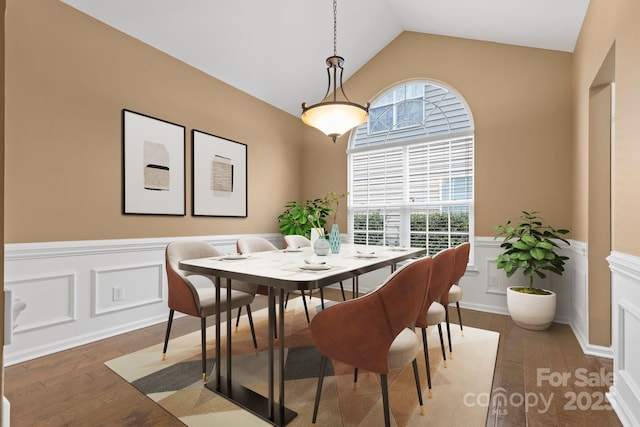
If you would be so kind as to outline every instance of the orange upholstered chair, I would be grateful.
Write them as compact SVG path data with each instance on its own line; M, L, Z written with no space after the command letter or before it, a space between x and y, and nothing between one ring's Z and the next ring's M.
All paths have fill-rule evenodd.
M444 366L447 367L446 354L441 324L446 319L445 308L437 301L448 288L455 257L455 248L448 248L436 254L433 258L432 272L428 288L428 294L424 304L421 309L414 325L422 330L423 346L430 399L432 396L432 389L427 337L426 331L428 326L433 325L437 325L439 334Z
M224 255L207 242L195 240L181 240L170 243L167 247L165 253L168 284L168 305L170 309L162 357L165 360L173 317L175 311L196 317L201 318L202 364L202 378L206 381L206 318L216 313L217 302L215 296L215 278L185 271L179 269L178 265L181 260L219 256ZM227 307L226 292L221 292L220 312L246 306L252 334L254 346L257 350L257 344L250 306L255 297L257 286L241 282L232 282L230 307ZM193 276L205 277L211 282L209 287L198 286L189 278Z
M413 329L413 325L426 298L427 287L423 285L428 282L431 271L432 258L422 258L398 268L381 286L364 296L328 307L317 314L312 321L310 327L311 336L322 357L312 423L316 422L325 369L329 359L334 359L355 367L380 374L384 409L385 425L389 427L390 421L387 375L390 370L401 368L412 362L421 412L424 412L416 358L420 350L419 340Z
M459 281L464 275L468 263L471 243L466 242L455 247L455 258L449 288L442 296L440 300L441 303L445 308L447 333L448 337L450 356L453 357L451 340L449 316L448 309L449 304L454 303L456 304L457 312L459 321L459 325L462 336L464 335L459 302L462 298L463 294L462 289L459 285Z

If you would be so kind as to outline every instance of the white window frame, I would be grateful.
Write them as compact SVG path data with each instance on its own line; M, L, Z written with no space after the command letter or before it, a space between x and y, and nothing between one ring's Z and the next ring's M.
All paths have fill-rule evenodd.
M464 205L468 210L468 240L471 244L470 264L473 266L475 185L474 152L474 129L472 115L464 99L453 89L439 82L421 80L403 82L386 90L378 99L390 94L405 85L421 83L437 86L453 94L464 108L467 115L469 124L466 129L443 132L429 136L427 130L423 136L413 136L406 139L386 139L381 143L379 139L370 145L359 145L354 147L357 138L370 130L367 122L351 133L348 152L348 233L349 241L355 242L354 217L357 213L371 212L379 210L383 216L384 230L379 234L376 229L371 233L375 237L382 236L378 243L411 246L411 213L418 209L427 213L430 209ZM471 179L470 199L460 201L443 199L433 200L411 201L409 195L409 152L411 147L440 143L455 142L463 140L470 146L470 171L468 175ZM383 198L379 203L373 204L368 201L363 204L354 204L354 193L362 193L362 190L354 191L354 160L365 153L370 156L380 156L393 151L395 156L394 166L398 167L398 151L402 157L402 201L394 200L390 202ZM467 234L452 231L450 221L446 234L450 243L452 235L456 236ZM452 176L449 169L448 180L452 180L459 177ZM380 131L368 134L377 137ZM393 185L398 186L400 181L395 180ZM392 225L399 222L399 230L395 231L398 227ZM441 233L432 231L432 236ZM396 106L392 106L395 116ZM392 193L397 196L397 189Z

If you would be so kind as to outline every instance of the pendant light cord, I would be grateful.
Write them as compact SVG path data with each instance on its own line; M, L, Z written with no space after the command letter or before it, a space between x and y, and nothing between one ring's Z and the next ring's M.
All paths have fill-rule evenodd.
M334 56L337 56L337 0L333 0L334 26Z

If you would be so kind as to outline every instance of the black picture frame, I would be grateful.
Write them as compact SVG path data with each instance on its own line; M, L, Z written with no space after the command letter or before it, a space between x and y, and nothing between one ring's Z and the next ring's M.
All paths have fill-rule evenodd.
M186 212L186 199L185 195L186 167L185 152L186 130L184 126L126 109L122 109L122 214L169 215L184 216Z
M248 183L247 148L246 144L208 133L193 129L192 134L192 216L234 217L246 218L248 214Z

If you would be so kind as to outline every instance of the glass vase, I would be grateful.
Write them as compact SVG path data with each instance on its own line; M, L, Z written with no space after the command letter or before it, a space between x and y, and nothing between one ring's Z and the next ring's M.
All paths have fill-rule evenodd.
M313 248L316 255L321 256L325 256L329 254L330 249L330 245L326 238L322 235L317 238L314 243Z
M332 227L329 237L329 241L330 247L332 253L336 254L340 252L341 244L341 238L339 228L337 224L333 224Z

